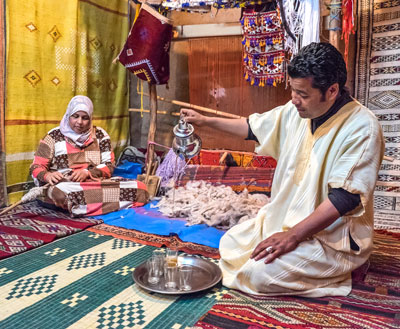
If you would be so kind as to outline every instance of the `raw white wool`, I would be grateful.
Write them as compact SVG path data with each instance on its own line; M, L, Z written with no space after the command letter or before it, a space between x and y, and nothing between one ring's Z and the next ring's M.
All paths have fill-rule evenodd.
M234 192L231 187L223 185L216 186L204 181L191 181L186 184L186 186L175 189L175 197L174 194L174 189L171 189L162 197L157 205L152 207L158 207L160 212L170 217L187 218L187 225L203 224L223 229L227 229L248 219L255 217L260 208L267 204L269 199L266 195L258 193L256 194L250 194L247 189L240 193Z

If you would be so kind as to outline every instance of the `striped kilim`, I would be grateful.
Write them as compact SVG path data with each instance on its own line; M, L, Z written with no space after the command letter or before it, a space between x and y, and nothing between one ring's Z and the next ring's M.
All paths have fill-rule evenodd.
M400 1L372 0L359 0L358 5L358 50L356 70L356 82L355 95L357 99L373 111L382 125L386 146L385 154L395 161L383 161L379 174L377 186L375 192L375 227L400 229Z
M43 329L80 328L110 328L117 329L138 328L161 329L168 328L175 329L191 327L202 314L211 308L213 304L228 291L219 285L196 294L178 295L164 295L146 292L135 284L132 277L133 270L151 256L155 247L142 245L134 242L102 235L91 232L83 231L19 255L0 261L0 328L38 328Z
M91 226L101 223L103 220L86 218L73 218L66 213L52 210L38 206L36 202L30 202L18 206L0 217L0 259L9 257L40 246L53 241L58 238L64 237L80 231Z
M307 298L291 297L267 297L250 295L237 291L231 290L217 303L195 324L195 328L219 329L223 328L236 329L286 328L299 329L336 329L340 328L353 329L377 329L400 328L400 234L381 231L376 233L374 250L369 262L353 273L353 288L349 296L343 297Z

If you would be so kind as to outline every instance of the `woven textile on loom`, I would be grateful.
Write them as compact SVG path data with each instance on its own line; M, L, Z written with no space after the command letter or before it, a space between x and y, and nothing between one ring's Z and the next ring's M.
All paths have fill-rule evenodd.
M263 87L266 86L276 86L276 84L282 82L284 77L285 52L284 49L284 33L282 29L280 17L278 11L260 12L255 12L252 10L248 10L243 13L243 17L241 21L243 32L243 41L242 39L243 48L244 78L252 85Z
M128 98L125 67L118 65L112 65L112 61L119 54L127 35L129 26L128 15L129 4L124 0L112 1L105 0L89 1L70 0L62 2L58 1L36 0L29 1L7 0L7 63L5 135L6 149L7 190L10 204L21 199L22 194L32 187L32 179L29 175L29 168L40 139L51 129L58 126L72 96L82 94L91 98L94 104L94 124L103 128L109 133L114 146L122 147L126 144L129 131L128 116Z
M223 150L202 150L199 154L191 159L185 170L185 174L180 177L177 183L178 186L184 186L188 181L199 180L203 180L211 183L215 185L221 184L229 186L236 192L241 192L246 188L249 192L270 193L276 164L276 160L271 157L265 156L259 156L254 154L243 152L237 152L229 151L231 158L231 163L227 166L228 162L226 159L224 164L220 164L220 159L225 151Z
M375 225L381 228L390 228L400 229L400 90L400 3L396 1L368 0L362 0L359 2L357 35L358 49L356 68L356 82L355 95L358 100L374 112L382 126L386 146L385 155L392 157L394 161L383 161L378 177L378 181L375 191Z

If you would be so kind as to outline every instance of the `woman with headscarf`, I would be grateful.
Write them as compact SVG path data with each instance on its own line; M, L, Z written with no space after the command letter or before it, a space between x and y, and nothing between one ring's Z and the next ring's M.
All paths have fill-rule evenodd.
M104 129L92 125L93 104L88 97L79 95L72 98L68 106L65 114L59 126L50 130L40 142L31 167L30 171L36 185L43 185L47 183L51 186L47 189L47 196L45 202L49 202L67 210L74 216L93 216L107 213L132 206L141 206L148 201L149 195L145 185L138 181L119 178L111 178L114 167L115 160L109 136Z

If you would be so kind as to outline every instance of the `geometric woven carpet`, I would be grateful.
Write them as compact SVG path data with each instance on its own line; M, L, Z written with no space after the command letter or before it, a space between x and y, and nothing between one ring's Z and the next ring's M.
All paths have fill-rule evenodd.
M116 329L139 328L162 329L166 328L177 329L190 327L228 291L219 285L199 293L179 296L150 293L136 286L132 278L132 271L149 257L156 248L87 231L83 231L54 241L45 245L0 261L0 328L14 329L29 328L47 329L74 328L112 328Z
M375 247L368 263L353 274L353 288L349 296L341 297L307 298L291 297L269 297L250 295L232 289L217 303L195 324L196 328L218 329L223 328L232 329L291 328L324 329L341 328L356 329L373 328L377 329L390 328L400 328L400 234L378 231L375 237Z
M66 213L41 207L35 202L30 202L18 206L0 217L0 259L8 257L37 247L55 240L55 239L69 235L80 231L90 226L102 223L102 220L83 218L72 218Z
M374 113L381 124L385 142L385 155L390 157L392 161L384 160L379 173L374 202L376 217L376 227L391 229L395 228L400 229L400 1L374 0L358 0L357 53L356 58L355 95L357 99Z

